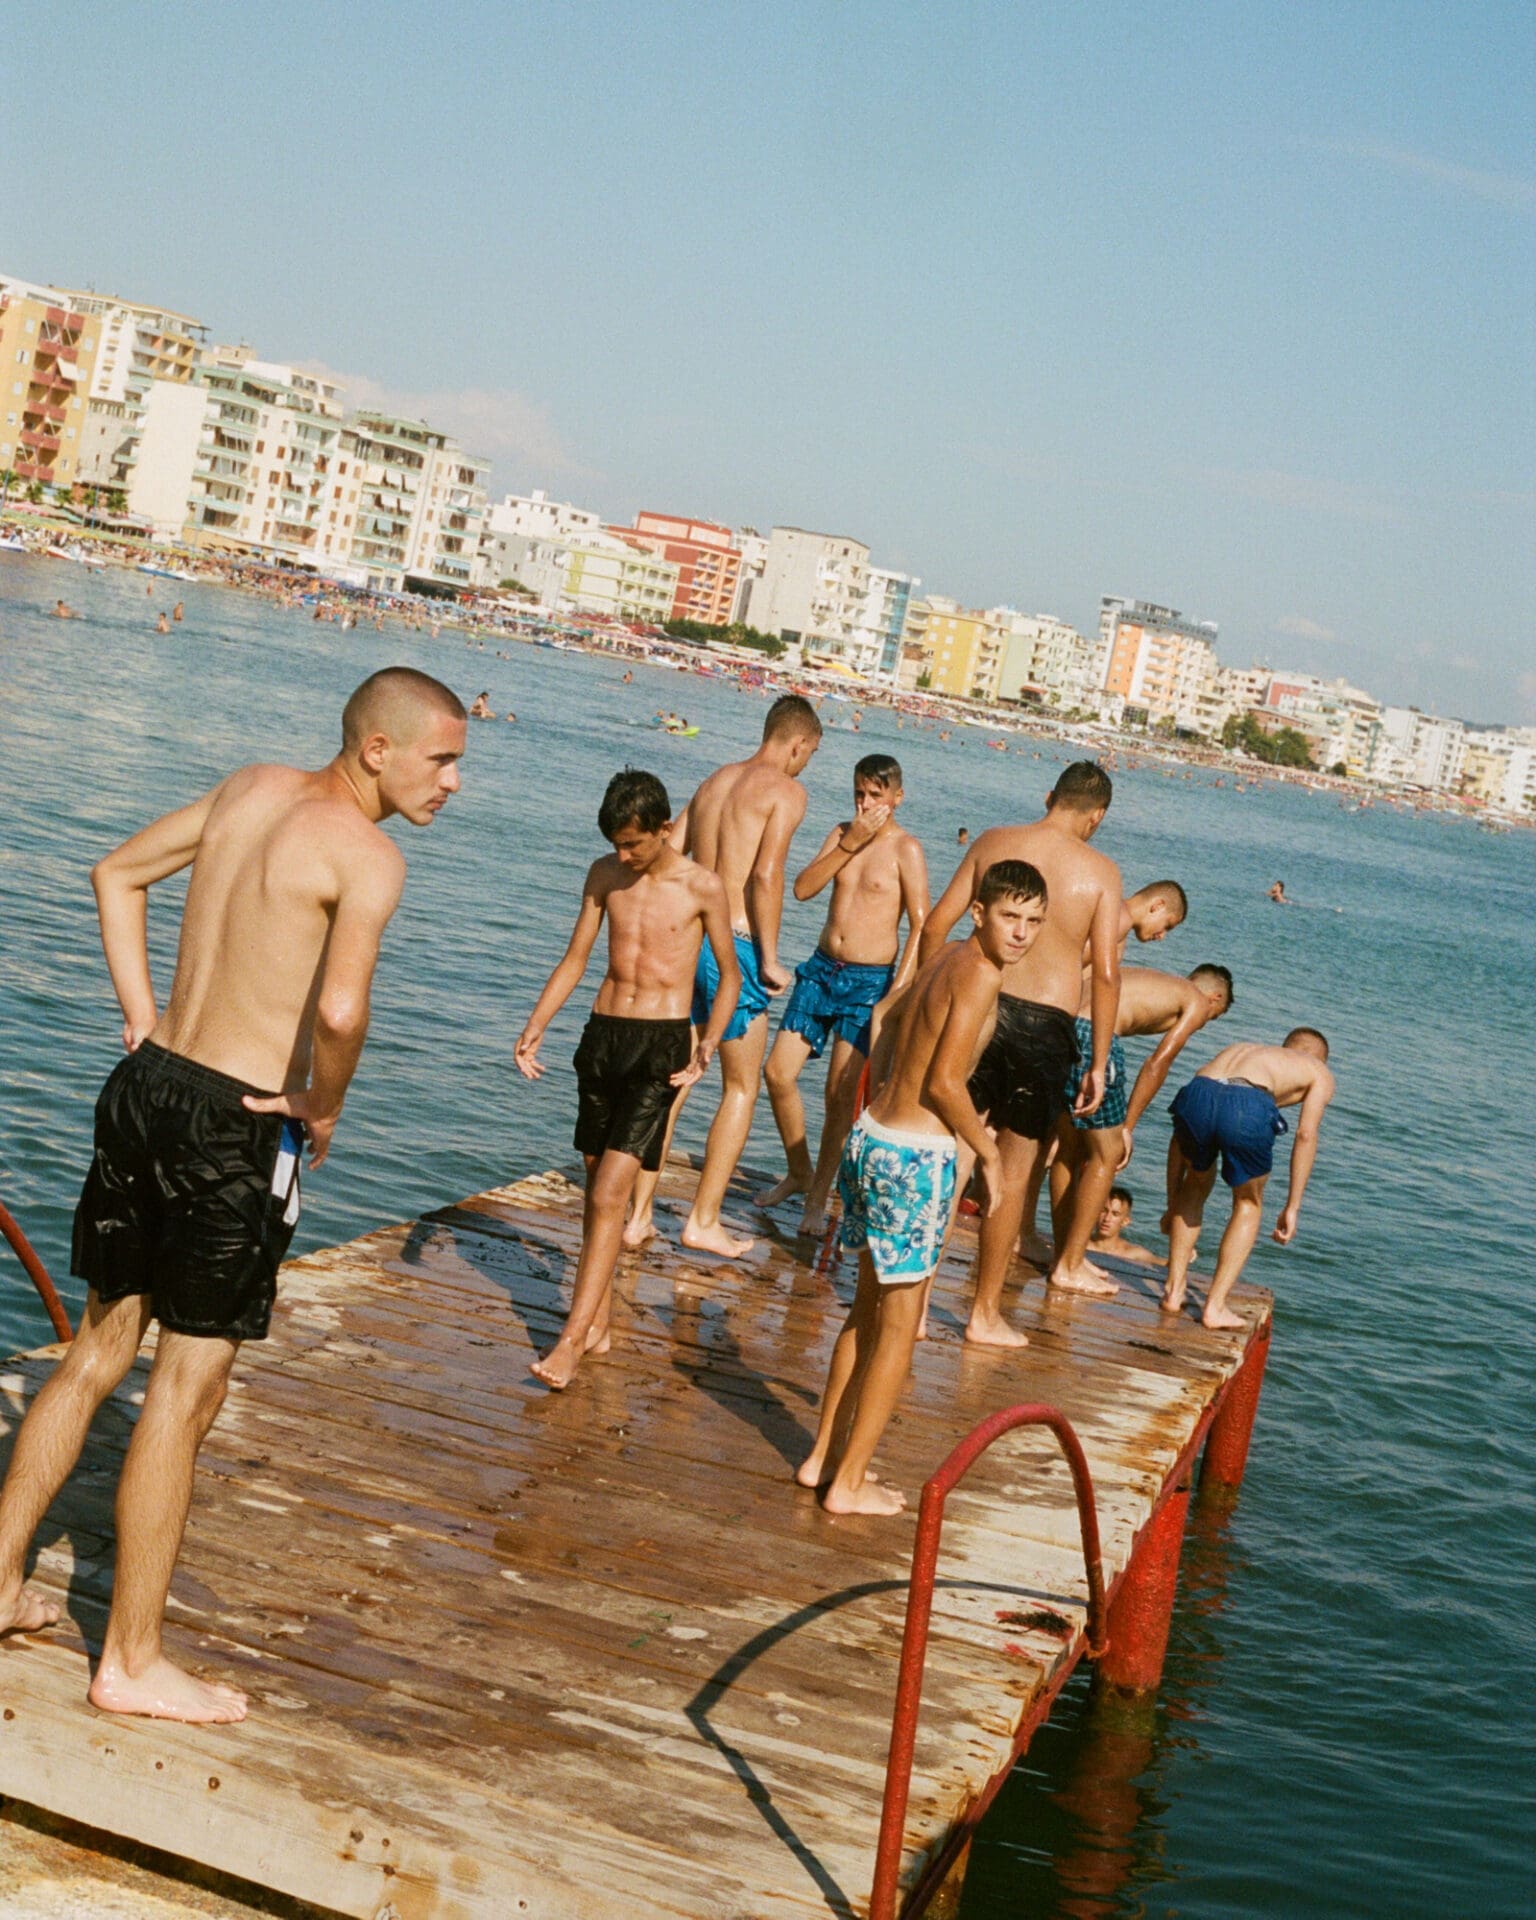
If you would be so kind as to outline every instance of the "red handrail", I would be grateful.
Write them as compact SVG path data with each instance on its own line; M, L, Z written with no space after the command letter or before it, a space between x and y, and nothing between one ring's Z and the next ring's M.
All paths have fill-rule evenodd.
M1094 1491L1086 1458L1072 1426L1056 1408L1033 1402L1001 1410L979 1424L955 1449L924 1486L920 1502L868 1920L897 1920L898 1884L938 1554L946 1498L979 1457L1007 1432L1024 1425L1047 1425L1059 1441L1073 1476L1088 1584L1088 1654L1097 1659L1107 1650L1107 1605Z
M0 1202L0 1230L33 1282L48 1313L58 1340L67 1343L73 1338L70 1322L62 1302L43 1263L6 1207Z

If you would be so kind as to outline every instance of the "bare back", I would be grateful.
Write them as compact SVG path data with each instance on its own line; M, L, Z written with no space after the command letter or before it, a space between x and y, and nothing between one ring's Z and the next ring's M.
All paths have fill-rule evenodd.
M974 1068L995 1028L999 973L980 951L974 939L951 943L927 963L891 1011L887 1033L881 1034L881 1049L889 1048L890 1072L869 1109L874 1118L894 1126L946 1136L952 1132L932 1103L930 1085L937 1055L959 1005L983 1003L960 1068L965 1076ZM878 1078L882 1063L877 1059L872 1070Z
M1270 1092L1279 1106L1295 1105L1320 1090L1323 1104L1331 1097L1334 1083L1330 1069L1313 1055L1295 1048L1239 1041L1222 1049L1212 1060L1199 1070L1198 1077L1243 1081Z
M684 850L702 865L718 873L725 886L733 929L758 938L762 930L755 924L748 897L749 882L761 871L764 853L777 846L780 877L782 873L782 854L805 812L805 791L794 778L756 758L723 766L704 780L689 805Z
M1121 989L1115 1032L1123 1037L1167 1033L1190 1008L1206 998L1189 979L1151 968L1130 967L1121 969ZM1090 982L1085 979L1079 1016L1088 1017L1091 1003Z
M213 795L193 860L170 1000L153 1033L155 1043L260 1088L286 1092L304 1084L309 1071L316 1006L338 905L351 889L370 886L398 896L405 865L397 847L348 799L339 796L330 776L275 766L253 766L231 775Z
M1029 952L1005 971L1002 992L1058 1008L1075 1017L1082 999L1082 956L1090 941L1096 914L1117 913L1122 896L1118 866L1071 833L1044 821L1033 824L988 828L970 847L955 880L969 866L971 895L988 867L1001 860L1024 860L1035 866L1047 881L1048 908L1044 926Z

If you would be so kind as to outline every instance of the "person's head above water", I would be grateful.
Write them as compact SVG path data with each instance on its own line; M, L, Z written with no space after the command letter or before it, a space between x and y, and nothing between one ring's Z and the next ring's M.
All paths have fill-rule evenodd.
M821 743L822 725L808 699L794 693L778 696L770 706L764 720L762 739L763 746L777 749L783 760L784 771L795 776L805 767Z
M371 816L379 820L397 812L416 826L428 824L460 784L457 764L464 751L467 713L460 699L445 684L411 667L390 667L374 673L354 690L342 712L343 745L337 763Z
M1113 788L1109 776L1097 762L1079 761L1068 765L1058 777L1047 797L1047 814L1068 815L1084 838L1090 837L1107 813L1112 800Z
M1130 1223L1133 1211L1133 1198L1129 1189L1120 1185L1114 1185L1106 1199L1097 1222L1096 1237L1106 1241L1117 1239Z

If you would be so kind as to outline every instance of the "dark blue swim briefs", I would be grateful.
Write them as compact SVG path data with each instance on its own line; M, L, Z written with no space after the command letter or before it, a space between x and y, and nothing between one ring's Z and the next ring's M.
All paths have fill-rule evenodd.
M1182 1088L1172 1103L1171 1118L1181 1151L1198 1172L1207 1170L1219 1150L1222 1178L1233 1189L1270 1173L1273 1164L1274 1138L1289 1129L1271 1093L1251 1085L1197 1075Z

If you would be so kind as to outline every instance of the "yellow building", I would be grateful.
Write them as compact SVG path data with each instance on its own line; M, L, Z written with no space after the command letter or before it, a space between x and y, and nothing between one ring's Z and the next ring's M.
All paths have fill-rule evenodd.
M13 471L24 489L35 483L67 492L76 480L87 401L99 339L99 325L85 314L42 298L14 294L0 299L0 469Z
M927 659L929 691L988 702L996 701L1008 633L997 612L961 608L951 601L930 597L922 630L922 643Z

